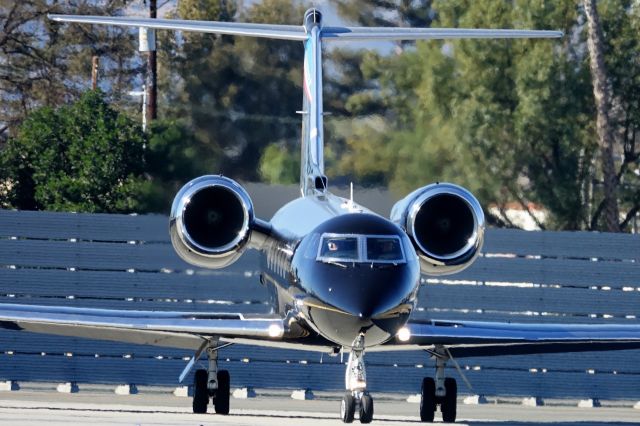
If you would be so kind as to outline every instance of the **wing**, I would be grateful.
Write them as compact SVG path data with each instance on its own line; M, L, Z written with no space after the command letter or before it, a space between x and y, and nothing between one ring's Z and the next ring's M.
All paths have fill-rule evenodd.
M8 304L0 304L0 328L49 334L97 339L195 350L208 338L215 336L228 341L240 340L244 343L273 345L287 337L284 319L273 316L246 316L242 314L221 314L190 312L167 312L95 309Z
M530 354L635 349L640 348L640 325L623 325L619 324L599 325L573 324L536 324L462 321L430 321L426 322L411 322L406 325L411 335L406 342L390 342L389 350L402 348L407 349L425 348L441 345L447 346L454 357L463 357Z

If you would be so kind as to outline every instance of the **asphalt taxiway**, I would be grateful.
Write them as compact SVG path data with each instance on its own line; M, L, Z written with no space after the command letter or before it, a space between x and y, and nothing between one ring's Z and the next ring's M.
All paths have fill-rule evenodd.
M143 393L123 396L105 392L82 392L74 394L23 390L16 392L0 392L0 425L90 425L94 426L109 425L253 425L280 426L287 425L340 425L338 395L325 396L309 401L293 400L282 395L260 396L248 399L231 399L231 415L221 416L213 414L191 414L190 399L177 397L167 393ZM571 426L640 425L640 410L622 405L593 408L579 408L571 406L556 406L528 407L516 404L500 403L491 403L482 405L458 405L458 424L492 426L514 425L519 426L548 425ZM410 423L420 423L418 415L418 404L405 402L401 397L381 397L375 399L374 425L395 425ZM438 412L435 422L442 422Z

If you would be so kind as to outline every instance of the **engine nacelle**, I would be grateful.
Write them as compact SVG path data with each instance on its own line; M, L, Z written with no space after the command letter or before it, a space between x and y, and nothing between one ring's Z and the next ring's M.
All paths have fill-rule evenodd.
M433 275L444 275L459 272L471 264L479 253L483 242L485 222L483 211L477 199L466 189L450 183L436 183L418 189L394 205L391 214L391 220L406 231L416 248L420 261L422 273Z
M171 210L170 223L170 235L174 249L183 260L197 266L216 269L228 266L239 258L247 247L250 239L252 226L255 220L252 202L246 190L233 180L222 176L207 175L195 179L183 186L174 199Z

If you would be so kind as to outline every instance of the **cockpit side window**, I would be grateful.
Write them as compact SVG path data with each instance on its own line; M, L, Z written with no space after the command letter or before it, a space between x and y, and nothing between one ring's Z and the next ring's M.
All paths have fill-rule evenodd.
M343 260L354 261L359 261L358 239L357 237L335 236L325 236L322 240L322 244L320 250L319 257L325 259Z
M320 240L320 246L318 250L317 260L324 262L336 262L385 263L391 263L396 264L406 262L401 240L397 235L363 235L323 234Z
M366 241L367 255L367 261L373 261L400 262L404 261L404 257L399 239L396 237L367 237Z

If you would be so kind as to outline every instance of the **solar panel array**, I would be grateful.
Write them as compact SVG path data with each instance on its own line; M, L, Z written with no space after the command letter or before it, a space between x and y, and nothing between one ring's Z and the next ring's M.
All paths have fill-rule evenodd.
M14 303L122 309L179 310L221 312L269 312L266 290L258 281L258 255L250 251L231 267L221 271L200 270L181 261L172 250L167 231L167 217L156 215L146 216L0 211L0 303ZM640 322L640 237L635 235L576 232L528 232L516 230L492 229L487 232L483 253L476 263L462 273L442 278L423 277L417 318L456 319L525 322L617 323L636 324ZM188 351L0 330L0 380L157 385L177 385L177 377L193 354ZM534 396L544 398L640 399L640 350L618 352L496 357L460 359L460 364L474 388L472 392L459 383L460 392L500 396ZM233 387L248 386L259 388L309 388L313 390L343 390L344 368L340 358L316 353L235 345L221 350L221 367L230 370ZM370 391L417 393L423 376L434 374L434 364L424 352L371 353L366 356ZM259 217L269 218L280 204L296 196L296 188L248 185ZM383 214L389 213L391 195L374 191L361 194L355 199ZM448 374L458 377L453 367Z

